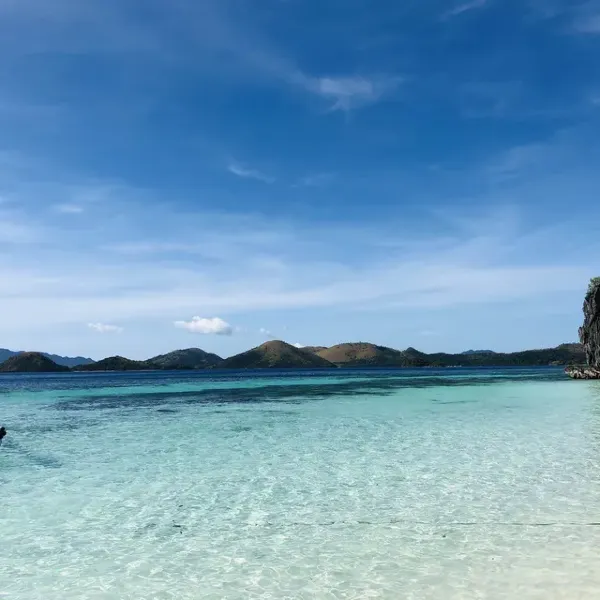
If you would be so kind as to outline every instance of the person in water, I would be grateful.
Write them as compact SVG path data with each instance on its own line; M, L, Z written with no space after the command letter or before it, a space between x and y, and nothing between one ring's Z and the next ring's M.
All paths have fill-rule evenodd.
M0 445L2 445L3 438L6 436L7 432L5 427L3 426L1 427L0 428Z

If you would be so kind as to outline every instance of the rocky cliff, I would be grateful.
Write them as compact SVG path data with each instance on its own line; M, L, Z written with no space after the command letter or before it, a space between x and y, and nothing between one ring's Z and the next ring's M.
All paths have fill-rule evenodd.
M600 277L595 277L590 282L585 298L583 307L584 319L583 325L579 329L579 337L585 353L587 363L587 367L573 367L567 369L567 374L573 378L578 379L600 379Z
M588 366L596 368L600 368L600 278L595 278L591 280L583 305L584 322L579 331L580 340L584 347Z

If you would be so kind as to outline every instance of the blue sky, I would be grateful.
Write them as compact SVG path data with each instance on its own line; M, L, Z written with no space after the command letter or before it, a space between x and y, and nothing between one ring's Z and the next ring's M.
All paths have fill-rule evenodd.
M600 274L600 1L392 0L86 0L0 0L0 346L99 357L117 353L138 358L193 345L228 356L274 337L305 345L364 340L401 348L455 351L478 347L509 351L575 340L587 278Z

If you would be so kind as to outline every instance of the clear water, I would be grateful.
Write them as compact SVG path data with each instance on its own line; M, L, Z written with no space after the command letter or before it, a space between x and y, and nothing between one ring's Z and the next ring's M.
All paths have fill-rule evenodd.
M10 431L0 451L0 596L13 600L128 599L352 599L596 599L600 591L600 383L565 380L560 370L455 370L433 371L206 374L92 374L0 377L0 418Z

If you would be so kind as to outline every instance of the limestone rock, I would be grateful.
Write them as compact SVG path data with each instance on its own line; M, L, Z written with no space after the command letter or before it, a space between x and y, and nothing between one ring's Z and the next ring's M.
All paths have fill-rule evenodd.
M580 340L584 348L585 353L588 366L596 368L600 368L600 278L593 278L590 282L583 306L584 318L584 322L579 331Z
M565 371L568 376L574 379L581 379L585 380L596 379L600 379L600 369L590 367L573 366L565 368Z

